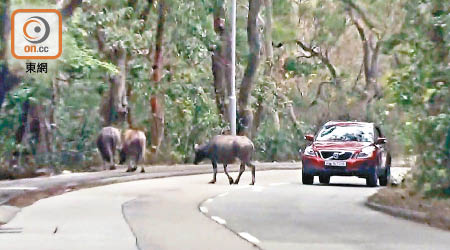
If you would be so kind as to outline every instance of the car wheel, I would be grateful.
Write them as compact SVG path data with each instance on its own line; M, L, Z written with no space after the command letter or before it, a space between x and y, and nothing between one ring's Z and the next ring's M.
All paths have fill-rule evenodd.
M378 179L377 170L378 169L374 168L370 170L369 174L366 178L366 185L369 187L376 187L377 185Z
M319 174L319 179L320 183L325 184L329 184L330 180L330 176L320 175Z
M302 183L308 185L312 185L314 181L314 176L312 175L306 174L302 172Z
M380 186L387 186L387 185L390 181L390 166L386 166L385 174L384 175L379 177L379 182Z

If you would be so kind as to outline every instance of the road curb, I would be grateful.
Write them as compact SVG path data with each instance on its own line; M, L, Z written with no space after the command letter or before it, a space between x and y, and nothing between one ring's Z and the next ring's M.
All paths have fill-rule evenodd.
M13 206L3 205L4 206L0 206L0 225L5 224L11 220L21 209L17 207Z
M384 212L397 217L401 217L407 219L419 221L424 221L427 217L426 213L422 212L395 207L383 205L370 201L366 201L365 205L372 209L379 211Z
M366 201L365 204L368 207L374 210L386 213L395 217L399 217L405 219L411 220L422 223L426 224L446 230L450 231L450 218L446 217L434 218L429 213L423 212L407 209L385 205L380 204L372 201Z

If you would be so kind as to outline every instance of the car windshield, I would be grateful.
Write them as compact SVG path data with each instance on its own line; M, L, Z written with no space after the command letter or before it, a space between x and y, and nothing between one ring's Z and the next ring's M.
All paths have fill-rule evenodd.
M373 131L369 128L371 127L353 125L355 126L347 126L329 125L323 127L319 132L316 139L318 141L346 141L369 142L373 142L373 136L374 138Z

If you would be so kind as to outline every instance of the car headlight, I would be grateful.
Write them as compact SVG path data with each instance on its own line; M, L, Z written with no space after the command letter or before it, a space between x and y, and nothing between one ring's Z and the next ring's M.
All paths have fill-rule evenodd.
M374 147L366 147L362 149L361 152L358 153L357 158L367 158L371 157L375 149Z
M316 156L316 154L312 148L313 147L309 146L305 148L304 155L311 156Z

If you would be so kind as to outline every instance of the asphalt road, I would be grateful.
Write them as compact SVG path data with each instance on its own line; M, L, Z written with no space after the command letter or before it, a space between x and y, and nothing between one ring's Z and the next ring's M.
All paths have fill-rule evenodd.
M288 181L293 178L287 178L285 182L277 183L225 193L205 202L201 206L206 208L207 214L216 216L226 221L226 226L257 244L263 249L272 249L276 250L289 249L431 249L449 249L450 243L450 233L421 224L393 217L368 209L364 204L368 196L378 189L365 187L365 180L354 177L331 177L331 185L301 185L298 180Z
M0 229L0 249L46 249L122 249L257 249L249 240L264 249L382 249L447 249L450 244L450 233L423 225L392 217L366 208L363 203L370 194L376 192L377 188L365 188L363 179L332 177L330 186L315 185L307 186L300 184L300 170L257 171L256 186L250 187L250 173L246 170L239 185L230 186L225 174L219 174L216 185L207 184L212 174L145 180L111 185L81 190L41 200L23 210L9 223ZM235 179L236 173L231 174Z

